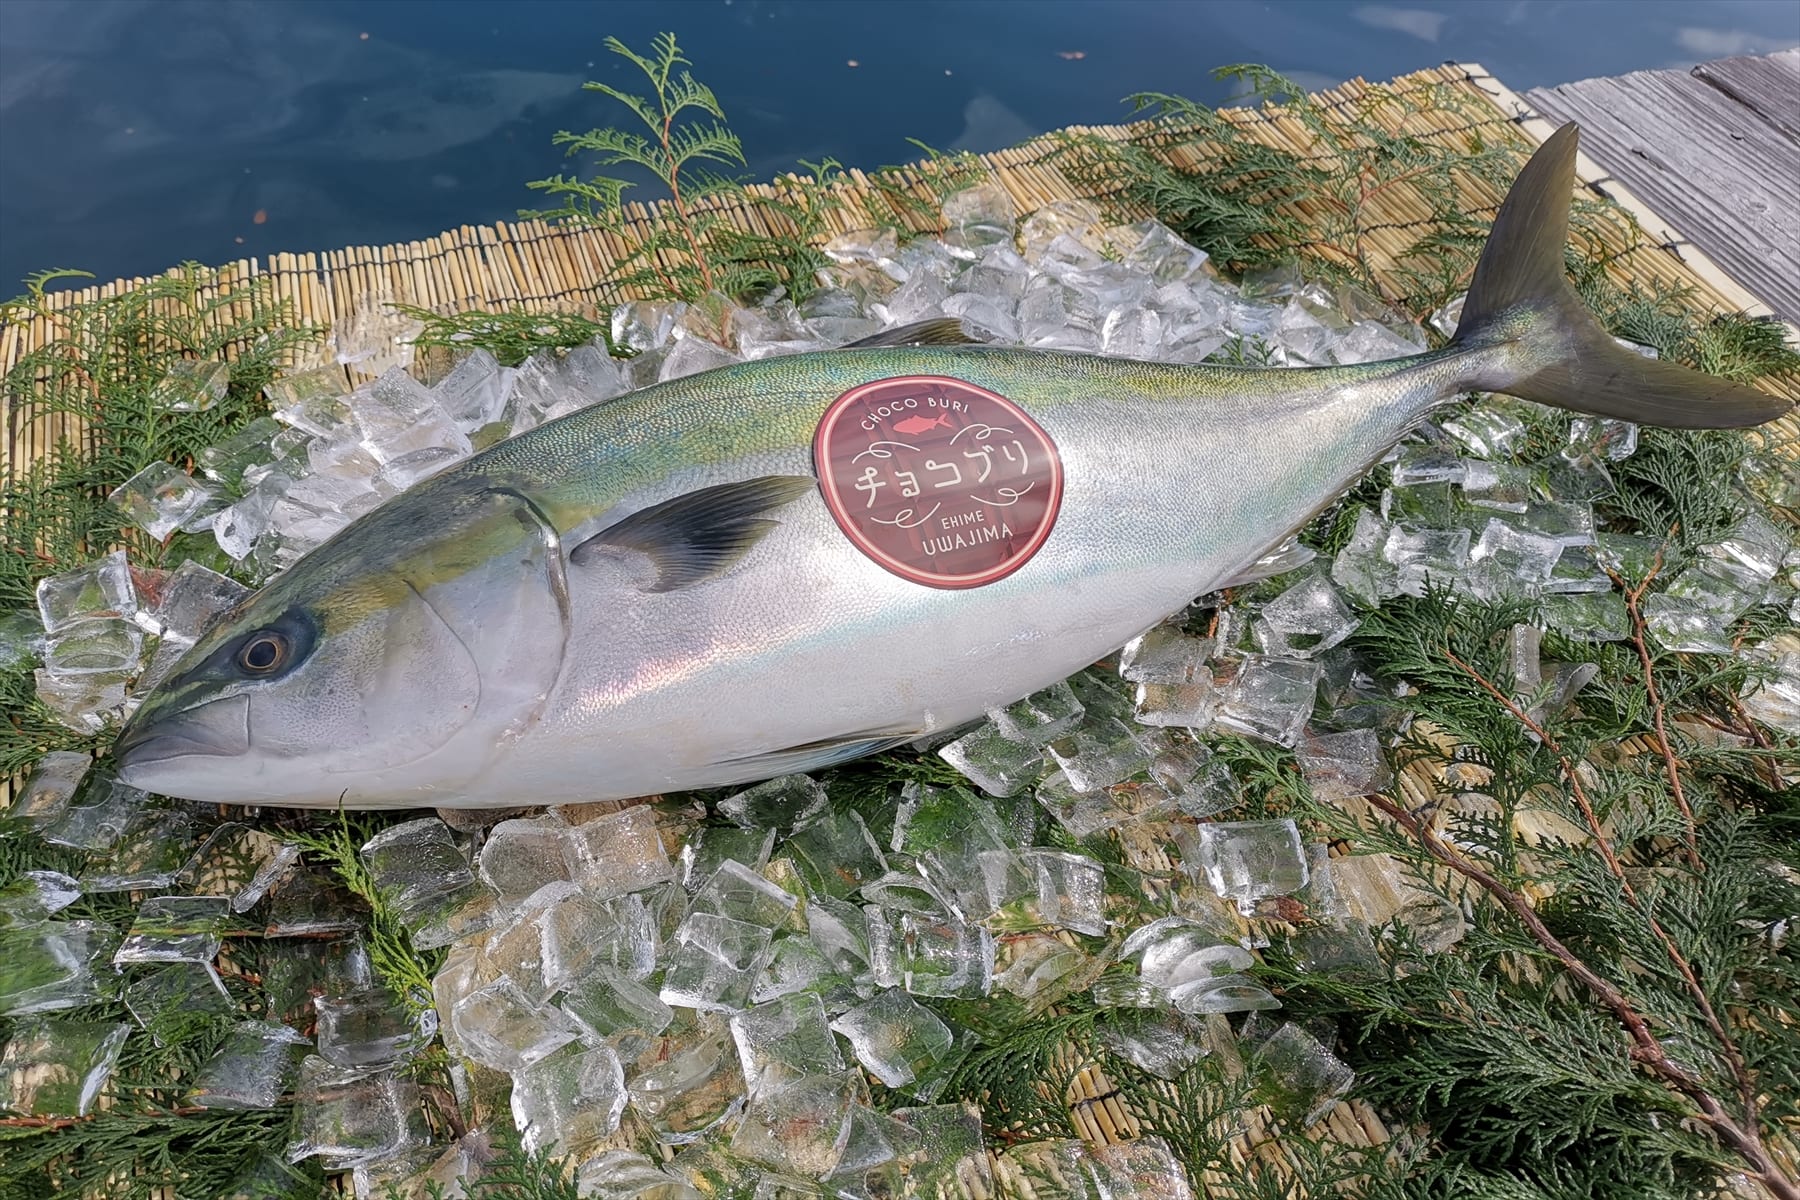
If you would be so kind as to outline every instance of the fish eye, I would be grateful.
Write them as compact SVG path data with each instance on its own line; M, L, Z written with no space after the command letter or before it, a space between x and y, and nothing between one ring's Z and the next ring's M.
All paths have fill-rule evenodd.
M287 635L278 630L264 629L253 634L243 643L236 656L238 665L247 673L257 676L266 676L278 670L288 661L291 650L291 643Z

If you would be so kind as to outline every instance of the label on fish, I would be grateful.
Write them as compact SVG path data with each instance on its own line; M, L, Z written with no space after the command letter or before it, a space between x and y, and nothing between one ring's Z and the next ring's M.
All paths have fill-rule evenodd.
M825 412L814 439L814 464L832 517L859 549L888 571L923 585L949 589L980 587L1003 578L1027 563L1049 535L1059 508L1063 484L1062 465L1053 441L1021 408L1002 396L962 380L938 376L902 376L864 384L840 396Z

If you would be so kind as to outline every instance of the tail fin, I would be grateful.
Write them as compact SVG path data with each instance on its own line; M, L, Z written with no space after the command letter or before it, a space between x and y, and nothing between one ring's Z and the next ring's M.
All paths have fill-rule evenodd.
M1729 428L1759 425L1787 413L1789 403L1751 388L1664 361L1647 359L1620 346L1585 307L1564 276L1564 255L1579 129L1570 122L1545 141L1522 170L1501 207L1475 271L1452 346L1474 349L1508 346L1503 378L1480 377L1475 385L1570 410L1674 428Z

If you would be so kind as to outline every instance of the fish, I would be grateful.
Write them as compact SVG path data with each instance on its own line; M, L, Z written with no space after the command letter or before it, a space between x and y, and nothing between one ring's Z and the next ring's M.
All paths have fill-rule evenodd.
M893 425L894 431L906 435L916 435L925 433L937 427L949 427L951 423L949 414L945 413L934 419L918 416L908 418Z
M1789 410L1775 396L1620 348L1565 281L1564 257L1578 130L1567 124L1537 149L1506 196L1478 262L1454 338L1443 348L1387 362L1296 370L1169 364L967 343L955 322L928 322L841 348L730 365L610 399L494 445L366 513L219 618L143 701L113 748L120 778L137 788L197 801L299 807L493 807L601 800L728 786L831 766L963 725L1084 668L1224 581L1245 578L1442 405L1472 391L1499 392L1588 414L1677 428L1748 428ZM888 436L914 420L928 426L905 440Z

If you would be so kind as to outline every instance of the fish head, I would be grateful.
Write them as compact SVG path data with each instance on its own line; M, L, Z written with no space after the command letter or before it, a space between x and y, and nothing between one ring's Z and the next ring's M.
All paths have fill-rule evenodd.
M522 494L475 479L462 485L411 491L356 522L217 620L135 712L115 747L121 780L149 791L207 802L309 806L383 807L451 802L541 711L560 668L567 629L567 598L555 533Z

